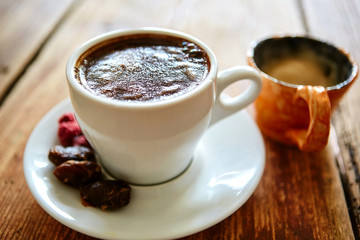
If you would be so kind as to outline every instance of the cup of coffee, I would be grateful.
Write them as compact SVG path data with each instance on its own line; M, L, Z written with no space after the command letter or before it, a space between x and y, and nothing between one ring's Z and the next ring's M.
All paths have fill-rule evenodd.
M285 144L298 146L301 151L318 151L324 148L327 144L330 128L330 121L331 113L336 107L342 97L354 82L358 75L358 66L348 52L324 41L306 36L272 36L253 43L247 53L248 64L260 71L263 79L263 90L255 102L256 121L265 135Z
M96 152L104 169L114 178L121 179L133 184L148 185L161 183L173 179L187 169L191 162L194 151L201 137L209 126L238 111L254 101L260 92L262 84L260 73L248 66L237 66L218 73L218 65L214 53L201 41L187 34L172 30L157 28L142 28L110 32L87 41L72 54L67 63L66 71L71 101L76 118L84 134ZM245 79L252 82L246 91L231 99L222 93L224 89L233 83Z

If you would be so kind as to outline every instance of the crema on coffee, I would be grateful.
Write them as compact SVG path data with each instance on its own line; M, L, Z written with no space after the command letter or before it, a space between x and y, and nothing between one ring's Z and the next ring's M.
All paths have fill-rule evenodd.
M151 34L140 34L138 35L121 37L104 42L91 48L80 57L76 64L76 77L81 85L90 92L95 95L122 101L156 101L166 99L183 94L195 88L204 80L208 73L210 63L207 55L204 50L197 45L184 39L174 37Z

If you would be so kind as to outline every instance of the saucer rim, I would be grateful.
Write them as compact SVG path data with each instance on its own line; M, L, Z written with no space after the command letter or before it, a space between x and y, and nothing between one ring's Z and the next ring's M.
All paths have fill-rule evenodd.
M49 123L49 119L55 115L60 116L61 113L68 112L66 109L72 109L69 99L65 99L53 108L42 118L34 129L29 138L25 148L23 164L26 181L31 192L37 202L48 214L61 223L75 230L90 236L101 238L105 237L108 238L110 237L97 232L89 230L89 226L82 226L82 224L77 224L76 221L71 221L67 220L57 212L46 202L33 181L31 174L28 170L31 165L31 158L29 154L31 153L31 144L34 140L34 135L40 131L46 124L54 125L54 123ZM159 234L156 239L164 239L184 237L206 229L224 220L240 208L251 196L260 182L265 166L265 147L263 139L259 129L258 128L246 111L242 111L236 114L242 114L246 121L250 121L254 126L255 134L258 135L260 142L258 150L262 156L257 167L257 174L247 183L246 187L249 188L246 192L242 193L242 200L235 202L233 208L226 208L227 212L222 212L221 216L208 221L206 223L185 231L174 232L170 235L163 235ZM131 186L138 189L142 188L157 187L156 186ZM52 132L48 132L48 135L53 135L57 133L54 129ZM131 239L149 239L147 236L146 238L139 237ZM123 236L115 235L113 239L118 238ZM216 128L216 125L212 126Z

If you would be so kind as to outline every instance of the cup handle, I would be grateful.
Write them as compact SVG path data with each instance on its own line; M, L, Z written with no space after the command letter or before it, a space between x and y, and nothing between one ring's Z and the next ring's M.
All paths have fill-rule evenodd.
M255 100L261 91L262 85L262 81L261 76L254 68L246 66L237 66L225 70L219 73L216 82L216 99L214 105L210 126L214 124L224 118L242 109L247 106ZM252 81L250 85L246 90L239 95L235 97L230 97L226 94L222 94L223 90L232 84L236 82L243 80L248 80Z
M327 144L330 131L330 127L331 107L330 100L326 91L324 87L318 86L299 86L294 98L295 102L299 98L305 100L308 106L310 119L308 129L291 130L288 132L289 136L298 146L300 150L309 152L316 151L323 149Z

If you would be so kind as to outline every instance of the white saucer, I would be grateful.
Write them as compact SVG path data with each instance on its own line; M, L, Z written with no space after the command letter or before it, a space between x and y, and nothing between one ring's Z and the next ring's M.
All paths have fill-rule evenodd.
M59 182L52 174L54 167L47 159L49 148L59 143L56 136L58 119L62 113L73 111L69 100L65 100L48 113L39 123L29 138L24 155L24 172L29 187L33 195L43 209L60 222L75 230L91 236L106 239L167 239L183 237L203 230L223 220L234 212L247 201L260 181L265 165L265 152L263 140L259 130L250 116L244 110L216 124L205 133L195 153L192 164L184 174L174 180L164 184L150 187L132 186L132 198L129 205L116 211L106 211L82 205L78 191Z

